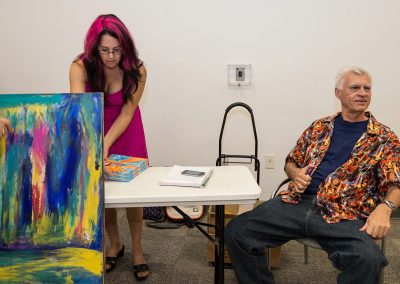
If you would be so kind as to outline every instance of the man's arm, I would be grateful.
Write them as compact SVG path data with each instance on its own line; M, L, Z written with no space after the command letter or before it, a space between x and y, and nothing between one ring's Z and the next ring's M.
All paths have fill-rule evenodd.
M386 195L385 200L387 200L393 203L395 207L393 211L399 208L400 206L400 187L394 185L390 187L389 188Z
M386 204L382 202L375 209L368 217L365 224L360 230L364 231L374 239L381 239L386 236L389 232L390 228L390 218L393 211L399 208L400 204L400 187L393 185L388 190L385 199L391 202L395 206L394 210L392 209Z
M284 169L289 178L293 181L295 188L296 192L300 193L300 194L304 192L311 182L311 178L308 174L308 172L311 167L310 165L305 166L307 167L301 168L297 167L297 165L293 162L287 162Z

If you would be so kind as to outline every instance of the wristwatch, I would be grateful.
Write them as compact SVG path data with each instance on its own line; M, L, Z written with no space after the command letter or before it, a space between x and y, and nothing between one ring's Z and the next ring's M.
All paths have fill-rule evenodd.
M395 210L396 207L395 206L393 202L389 200L384 200L383 203L385 203L390 209Z

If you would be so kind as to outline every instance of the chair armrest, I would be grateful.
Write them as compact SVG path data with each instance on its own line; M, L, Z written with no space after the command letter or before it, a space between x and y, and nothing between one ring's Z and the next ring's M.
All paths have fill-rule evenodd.
M273 193L271 195L271 199L277 196L280 191L281 191L281 187L287 183L291 181L291 179L290 178L286 178L284 181L283 180L274 192L273 190Z

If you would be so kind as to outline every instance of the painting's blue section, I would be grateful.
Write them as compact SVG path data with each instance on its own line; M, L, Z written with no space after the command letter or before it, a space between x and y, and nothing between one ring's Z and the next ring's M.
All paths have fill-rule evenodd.
M100 135L101 135L103 131L103 119L102 121L103 116L99 114L103 114L103 94L101 93L97 93L93 95L93 100L94 98L95 102L93 105L93 118L91 121L93 125L94 131ZM103 137L99 137L99 142L102 138Z
M70 97L70 100L63 102L55 113L56 125L58 126L54 138L54 142L51 148L51 152L49 156L50 160L51 166L47 167L48 171L46 175L46 182L49 186L47 191L46 201L50 212L63 214L69 204L69 196L73 188L79 185L79 176L75 176L80 172L78 170L81 159L81 146L83 131L82 132L81 110L81 103L77 97ZM52 172L54 168L56 171Z
M20 232L22 235L25 231L27 226L30 226L32 222L32 164L29 155L29 149L32 145L33 139L27 131L24 136L24 143L20 146L25 149L21 152L25 154L25 157L21 157L23 161L22 164L21 175L22 173L22 187L19 191L20 198L19 207L20 205L19 211L20 213L17 227L20 228ZM24 235L20 236L23 237Z

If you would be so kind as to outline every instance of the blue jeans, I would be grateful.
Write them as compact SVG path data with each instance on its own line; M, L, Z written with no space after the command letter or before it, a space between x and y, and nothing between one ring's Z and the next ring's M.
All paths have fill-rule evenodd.
M296 205L282 202L279 196L263 203L250 212L243 213L229 222L225 230L225 241L238 282L243 284L262 283L274 283L273 274L267 268L267 262L264 252L266 248L272 248L282 245L290 240L309 237L315 239L326 252L336 268L341 271L337 279L337 283L378 283L380 270L388 263L386 258L382 253L379 247L367 233L358 230L365 224L363 220L342 221L338 223L329 224L324 221L319 209L316 205L314 196L303 194L301 203Z

